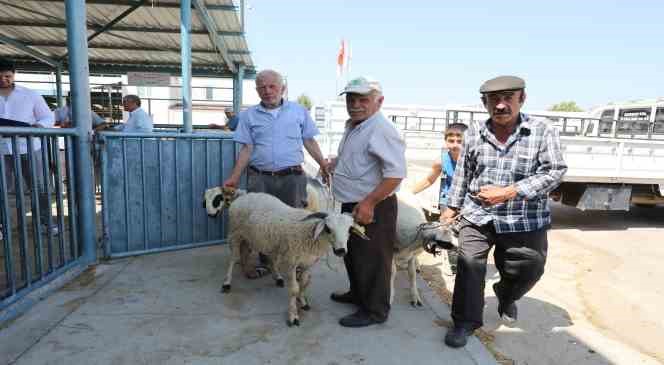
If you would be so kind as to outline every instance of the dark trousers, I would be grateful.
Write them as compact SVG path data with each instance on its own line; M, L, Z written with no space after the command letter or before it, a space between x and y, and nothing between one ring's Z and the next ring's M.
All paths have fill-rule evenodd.
M460 245L456 278L453 296L452 317L456 325L464 326L470 328L480 328L483 323L484 293L487 257L491 248L495 245L494 256L495 264L501 278L498 284L499 290L503 297L498 299L504 303L508 303L518 300L523 296L533 287L543 274L545 265L548 245L546 228L530 232L496 233L494 227L491 223L483 226L477 226L462 218L460 229Z
M306 206L307 198L306 189L307 179L304 173L298 175L294 174L282 176L278 176L264 175L248 169L248 185L247 187L249 192L260 192L269 194L278 198L287 205L297 208L302 208Z
M380 321L387 320L390 308L389 298L390 292L391 269L396 235L397 203L396 196L392 195L375 206L374 213L374 222L366 226L366 235L370 238L369 242L351 234L348 244L348 252L344 259L350 283L350 290L361 309L367 313L374 319ZM351 212L357 203L343 203L341 212Z
M35 181L32 180L30 165L30 161L27 154L21 154L19 158L19 162L21 166L21 171L23 179L28 189L36 189L38 193L38 201L40 213L40 219L42 224L46 224L49 216L51 216L51 205L48 197L46 185L50 179L44 179L43 171L42 150L37 150L32 153L33 161L36 171ZM4 155L5 169L5 175L8 191L17 193L15 188L16 182L19 179L14 168L14 162L13 155ZM55 191L51 190L51 197L55 196Z

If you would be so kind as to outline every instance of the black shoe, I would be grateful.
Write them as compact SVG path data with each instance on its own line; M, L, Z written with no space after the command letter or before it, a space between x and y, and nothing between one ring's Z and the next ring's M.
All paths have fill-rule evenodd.
M493 289L496 296L498 300L498 311L500 318L504 321L508 323L513 323L517 321L518 313L517 304L513 301L507 303L503 301L500 288L498 282L493 284Z
M342 294L334 293L330 295L331 300L332 300L336 302L348 304L357 304L357 303L354 297L350 291L347 292Z
M459 348L465 346L467 343L468 337L473 334L474 330L463 326L455 326L449 330L445 336L444 342L448 346L454 348Z
M365 312L360 310L350 315L343 317L338 321L341 326L354 328L361 327L365 327L370 325L377 324L385 322L385 320L380 321L372 318L369 314Z

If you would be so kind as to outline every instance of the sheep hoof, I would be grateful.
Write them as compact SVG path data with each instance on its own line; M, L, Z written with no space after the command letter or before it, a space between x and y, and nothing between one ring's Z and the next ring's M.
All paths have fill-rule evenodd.
M416 307L422 307L423 305L423 303L419 300L414 300L410 302L411 306Z
M422 271L418 268L417 270L416 268L416 273L420 274L421 272Z
M290 327L294 326L298 326L300 325L299 318L298 320L297 318L292 321L287 321L287 325Z
M229 284L224 284L221 291L222 293L226 293L230 291L231 289L231 285Z
M312 308L307 304L301 307L301 309L305 311L308 311Z
M418 300L416 304L418 305L416 306L422 307L423 305L423 303L422 302Z
M277 279L275 281L277 287L282 287L282 289L285 285L284 280L281 278Z

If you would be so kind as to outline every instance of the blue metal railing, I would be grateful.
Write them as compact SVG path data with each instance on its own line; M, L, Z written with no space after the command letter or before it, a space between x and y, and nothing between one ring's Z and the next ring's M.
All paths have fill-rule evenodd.
M78 235L78 228L75 181L73 140L77 132L72 129L46 129L5 127L0 129L0 136L5 138L2 143L8 141L13 153L2 155L0 159L0 219L2 235L1 247L2 259L0 266L0 309L3 309L26 294L57 276L58 272L79 262L82 252ZM64 162L59 146L62 142L64 147ZM52 210L55 205L55 216Z
M119 257L224 243L226 218L209 218L202 206L204 190L219 185L231 173L236 154L236 145L232 140L232 134L224 132L208 133L139 133L101 132L98 139L102 145L102 191L104 246L107 257Z

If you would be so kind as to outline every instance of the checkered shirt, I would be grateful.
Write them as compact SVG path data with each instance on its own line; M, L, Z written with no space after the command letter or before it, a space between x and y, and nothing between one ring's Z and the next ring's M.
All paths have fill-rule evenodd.
M493 224L497 233L534 231L549 226L551 221L547 194L558 186L567 168L563 158L557 129L546 120L535 120L524 114L520 114L520 121L515 131L504 144L499 143L490 128L490 119L478 128L469 127L464 136L463 150L458 162L449 195L448 206L454 208L461 209L461 215L469 221L477 225ZM506 186L515 185L517 192L517 198L492 206L483 206L476 196L484 185Z

